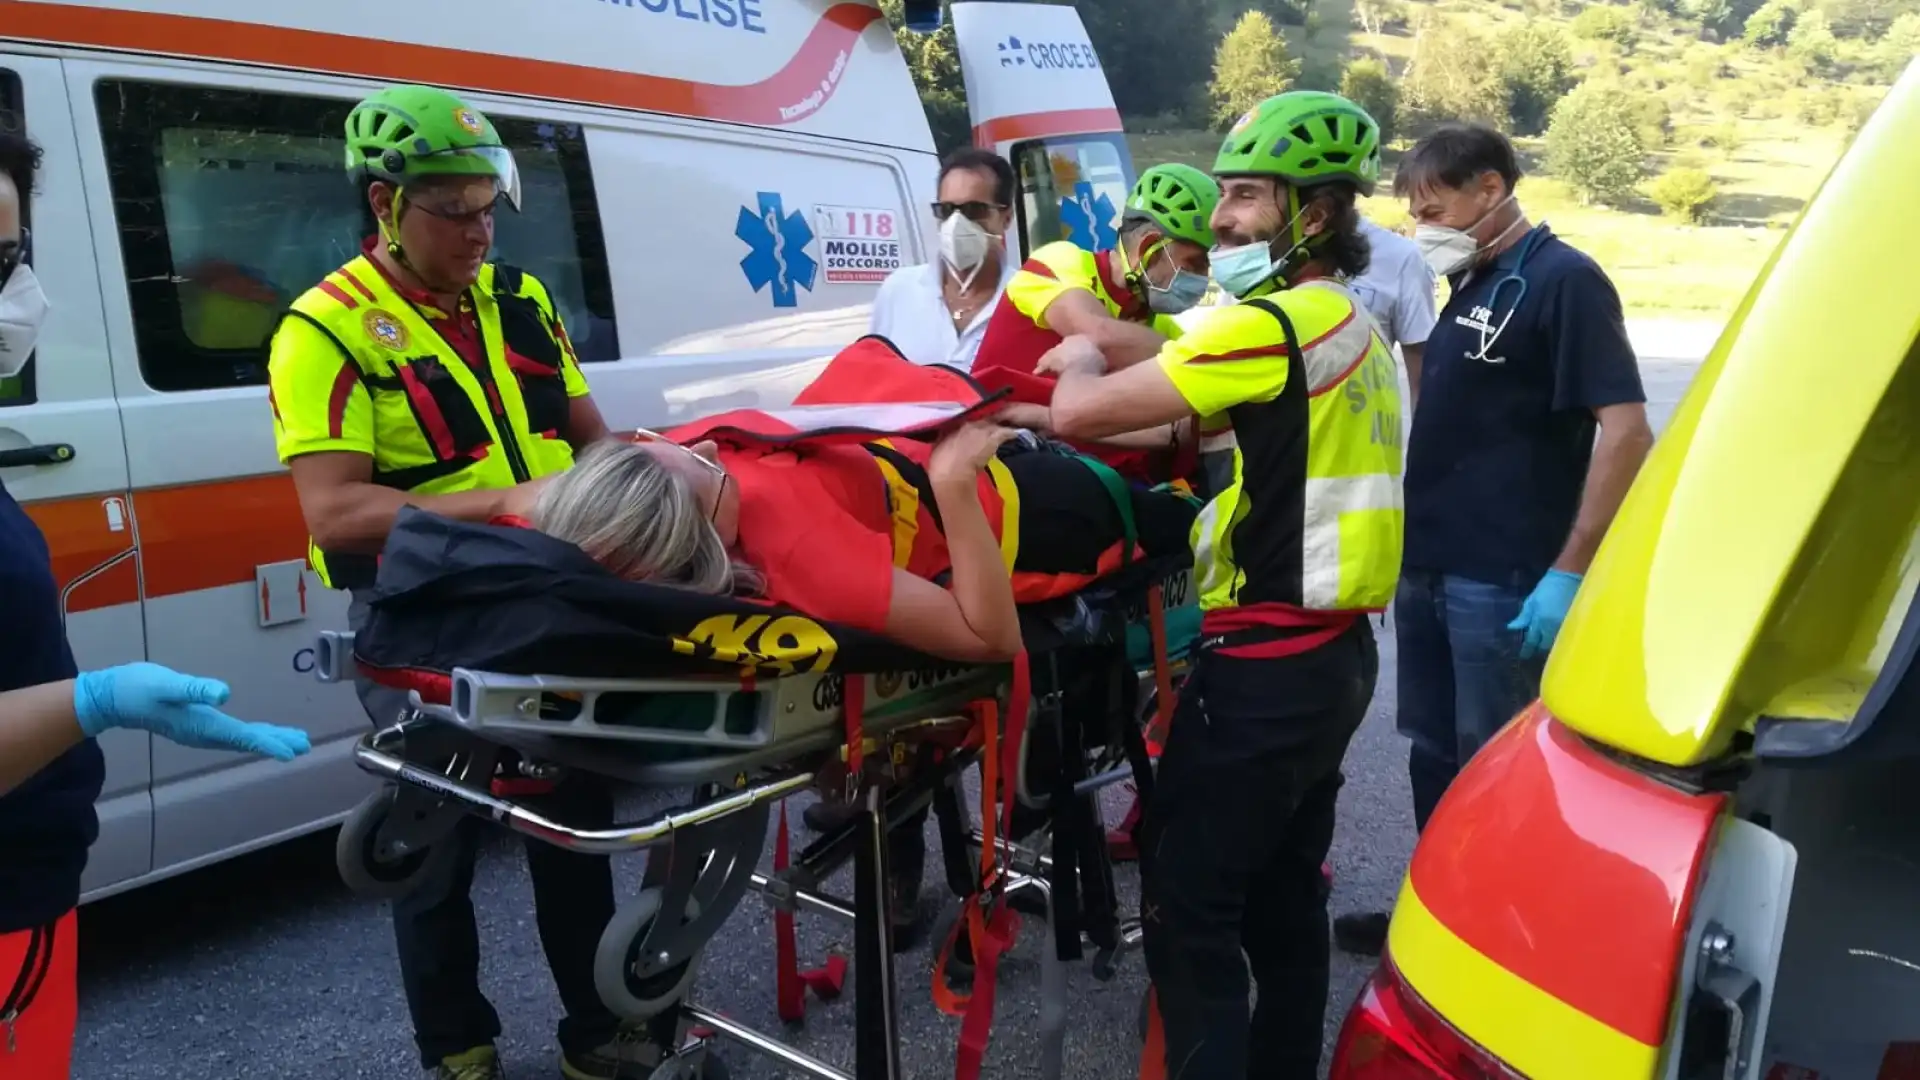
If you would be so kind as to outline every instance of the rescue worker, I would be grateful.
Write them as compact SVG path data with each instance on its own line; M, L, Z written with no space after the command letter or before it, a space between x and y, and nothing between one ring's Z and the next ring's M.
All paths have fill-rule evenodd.
M110 729L140 730L192 748L248 752L286 761L309 751L309 735L300 729L242 722L219 711L229 695L226 685L142 662L79 674L67 640L61 591L46 539L33 520L0 482L0 710L0 934L0 1075L12 1080L68 1080L76 1018L76 912L89 850L100 832L96 806L105 778L105 760L96 738ZM24 225L42 152L22 134L0 130L0 380L14 378L47 356L36 351L51 306L31 265L31 236Z
M1017 377L1032 374L1040 357L1068 336L1083 336L1098 346L1112 368L1124 368L1152 357L1181 330L1172 317L1196 306L1208 291L1207 252L1214 242L1209 220L1220 196L1217 183L1198 169L1178 163L1154 166L1141 174L1124 204L1116 247L1094 253L1065 240L1043 245L1014 273L987 326L973 374L986 386L1014 385L1018 403L1008 408L1002 422L1046 431L1045 390ZM1186 427L1179 423L1112 436L1086 448L1132 479L1168 480Z
M1401 539L1399 375L1391 352L1345 280L1365 272L1369 258L1354 201L1375 186L1380 162L1378 125L1357 105L1327 92L1292 92L1269 98L1233 125L1215 162L1223 196L1211 219L1218 241L1210 257L1214 280L1239 302L1211 310L1151 361L1109 374L1097 344L1072 337L1041 360L1040 370L1060 375L1050 411L1054 428L1068 437L1096 438L1192 415L1228 414L1236 435L1232 484L1208 503L1192 532L1203 626L1193 671L1182 688L1141 831L1144 948L1163 1023L1166 1073L1189 1080L1310 1080L1317 1075L1328 986L1329 942L1321 869L1331 844L1342 757L1368 706L1378 671L1370 614L1385 609L1399 572ZM1249 963L1259 998L1249 1021Z
M1398 730L1410 740L1408 769L1416 827L1422 831L1456 774L1511 718L1537 697L1546 659L1590 561L1653 444L1640 374L1616 289L1594 260L1528 218L1515 197L1519 160L1507 136L1485 126L1450 123L1423 137L1400 162L1394 181L1416 223L1415 238L1434 273L1449 277L1451 294L1427 343L1408 445L1406 563L1395 601ZM1388 913L1362 911L1335 920L1336 939L1348 951L1377 954L1387 938Z
M396 85L356 105L346 120L347 166L378 226L360 254L298 298L272 338L269 392L279 457L289 465L311 537L310 562L328 586L352 592L349 625L363 627L378 555L403 505L470 522L527 513L544 479L571 466L574 451L608 434L546 287L529 273L488 261L498 204L518 209L519 185L514 159L486 117L444 89ZM421 1062L442 1080L492 1080L502 1075L493 1043L502 1027L478 985L478 934L469 894L480 822L467 819L446 843L458 845L442 871L392 905L396 944ZM627 1035L595 991L592 969L598 938L615 909L610 862L530 840L526 846L540 936L566 1012L558 1031L562 1074L572 1080L597 1080L645 1066L658 1049ZM590 777L569 775L545 800L546 812L587 829L612 824L610 791ZM359 697L375 725L392 725L406 706L405 694L361 681Z

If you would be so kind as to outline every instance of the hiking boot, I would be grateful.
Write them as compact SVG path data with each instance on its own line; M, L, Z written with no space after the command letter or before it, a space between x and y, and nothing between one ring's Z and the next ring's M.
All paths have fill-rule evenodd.
M802 820L807 828L818 835L833 832L848 825L860 808L851 802L823 798L808 806L802 813Z
M1383 950L1388 936L1390 913L1374 912L1370 913L1352 913L1336 917L1333 922L1333 934L1335 943L1342 951L1358 955L1379 956Z
M599 1047L580 1053L562 1053L560 1073L565 1080L648 1080L669 1056L644 1025L624 1027L615 1037ZM701 1080L727 1080L729 1075L723 1062L709 1050L704 1055L697 1072L691 1074Z
M432 1080L505 1080L505 1074L499 1063L495 1048L490 1045L483 1045L458 1054L447 1056L431 1071Z

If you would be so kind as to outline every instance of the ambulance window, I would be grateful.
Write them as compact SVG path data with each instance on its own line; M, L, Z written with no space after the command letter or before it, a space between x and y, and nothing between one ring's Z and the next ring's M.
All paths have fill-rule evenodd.
M1122 135L1113 134L1048 139L1016 144L1011 153L1020 184L1019 219L1026 253L1044 244L1065 238L1091 251L1113 246L1122 208L1132 180L1132 162Z
M358 253L375 226L364 198L344 176L344 120L353 103L347 100L104 79L96 92L143 376L157 390L177 391L264 384L269 341L281 314L295 298ZM523 178L523 214L501 213L497 230L499 255L546 281L582 357L614 354L611 295L579 129L502 120L501 135L516 152Z
M494 117L501 139L513 150L523 189L521 211L500 213L496 218L495 258L533 273L547 286L581 362L611 361L619 357L607 256L584 134L579 125Z
M19 134L25 131L24 105L20 80L15 72L0 67L0 133ZM0 407L31 405L36 399L34 380L34 358L29 356L27 363L17 375L0 380ZM30 226L30 222L23 220L23 224Z

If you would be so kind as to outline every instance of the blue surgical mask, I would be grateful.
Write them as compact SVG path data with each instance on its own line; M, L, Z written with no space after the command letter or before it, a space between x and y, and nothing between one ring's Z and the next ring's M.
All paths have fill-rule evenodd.
M1272 277L1277 268L1270 241L1258 241L1248 244L1225 248L1217 246L1209 253L1212 278L1225 291L1238 299Z
M1178 268L1169 284L1163 289L1148 282L1148 306L1154 313L1170 315L1179 314L1192 308L1203 299L1209 286L1209 280L1207 276Z

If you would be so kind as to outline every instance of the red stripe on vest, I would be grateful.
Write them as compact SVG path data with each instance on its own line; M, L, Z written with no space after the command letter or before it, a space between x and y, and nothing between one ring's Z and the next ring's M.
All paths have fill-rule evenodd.
M357 308L360 303L345 291L328 280L322 280L318 286L320 290L350 310Z
M358 379L358 372L354 365L350 362L343 363L331 390L328 413L330 438L339 439L343 437L345 414ZM276 405L275 414L279 414Z

